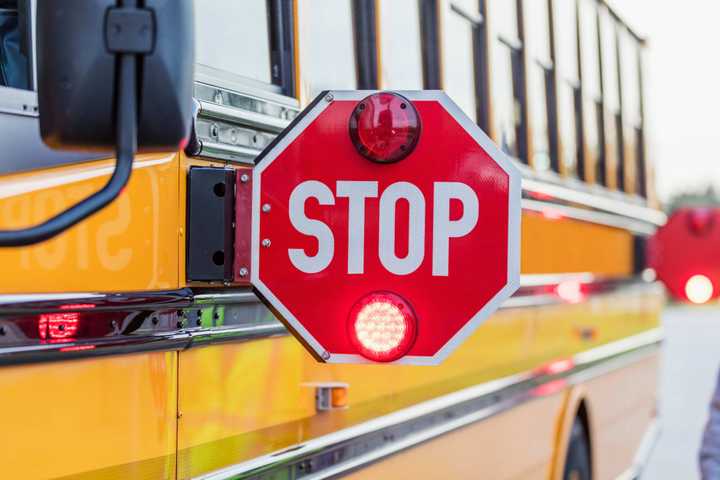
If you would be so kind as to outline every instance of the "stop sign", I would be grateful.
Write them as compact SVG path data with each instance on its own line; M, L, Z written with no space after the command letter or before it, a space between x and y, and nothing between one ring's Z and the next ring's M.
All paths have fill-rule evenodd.
M519 287L520 174L508 157L441 91L431 91L372 94L366 91L336 91L323 93L259 156L253 175L251 281L257 293L318 360L337 363L378 361L412 364L438 364Z
M720 244L720 209L711 207L679 208L669 217L668 222L651 237L648 246L649 264L656 272L658 277L676 299L696 303L705 303L720 296L720 254L717 249Z

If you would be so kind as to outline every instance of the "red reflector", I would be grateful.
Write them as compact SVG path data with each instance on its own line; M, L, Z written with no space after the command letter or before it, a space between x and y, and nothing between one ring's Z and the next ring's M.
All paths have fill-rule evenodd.
M70 312L66 313L52 313L40 315L38 323L38 332L41 339L69 339L75 336L78 330L79 322L79 313L75 312Z
M404 356L410 349L415 341L417 329L417 322L410 305L397 295L386 292L377 292L369 295L358 301L351 311L349 319L349 333L350 339L361 355L371 360L379 362L391 362Z
M713 297L714 291L714 286L711 280L706 275L694 275L688 279L685 285L685 293L688 300L695 304L703 304L708 302Z
M381 92L369 96L360 102L352 113L350 120L350 135L354 145L359 153L370 160L381 163L391 163L401 160L411 153L419 139L421 127L419 115L411 102L404 97L395 93Z

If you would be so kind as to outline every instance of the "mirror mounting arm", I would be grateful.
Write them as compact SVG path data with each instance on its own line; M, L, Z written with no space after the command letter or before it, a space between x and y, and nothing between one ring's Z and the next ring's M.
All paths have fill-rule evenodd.
M123 34L126 26L136 26L133 30L146 38L155 39L153 16L146 10L135 9L138 0L124 0L124 8L111 9L119 13L108 15L106 26L106 40L109 50L120 55L119 68L116 86L117 91L116 118L116 163L114 171L108 183L99 191L82 201L41 224L29 228L16 230L0 230L0 247L15 247L36 244L56 236L108 205L121 194L131 175L134 156L137 150L137 128L138 118L137 109L138 97L137 70L138 54L150 53L152 49L152 42L149 47L147 41L129 38ZM111 41L114 32L116 41ZM121 23L112 23L114 20Z

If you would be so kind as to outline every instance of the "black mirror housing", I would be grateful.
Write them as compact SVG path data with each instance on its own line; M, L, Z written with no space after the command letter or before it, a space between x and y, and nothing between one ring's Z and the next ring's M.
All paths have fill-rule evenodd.
M124 15L111 15L119 3L114 0L64 0L39 2L37 11L38 39L38 85L41 135L48 146L58 149L111 151L116 147L116 119L118 96L118 45L138 49L137 90L138 123L137 142L139 151L178 150L187 140L191 127L194 54L193 0L144 0L142 10L150 20L150 25ZM137 45L138 40L150 47L145 52Z

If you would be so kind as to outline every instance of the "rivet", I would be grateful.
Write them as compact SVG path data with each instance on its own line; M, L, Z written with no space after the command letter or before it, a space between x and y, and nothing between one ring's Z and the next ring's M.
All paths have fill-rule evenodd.
M262 246L266 248L270 247L271 245L271 240L269 239L263 239L262 242Z
M331 94L327 94L325 98L326 101L328 102L332 102L334 100L334 96Z
M263 204L262 209L263 212L265 213L269 213L271 210L271 205L266 203L267 204Z
M249 176L246 174L242 174L240 178L241 182L243 183L247 183L249 180Z
M243 267L239 269L239 273L238 271L240 277L245 277L247 276L249 272L247 268Z
M324 360L328 360L330 357L330 356L329 352L325 351L323 351L321 355L321 356Z

